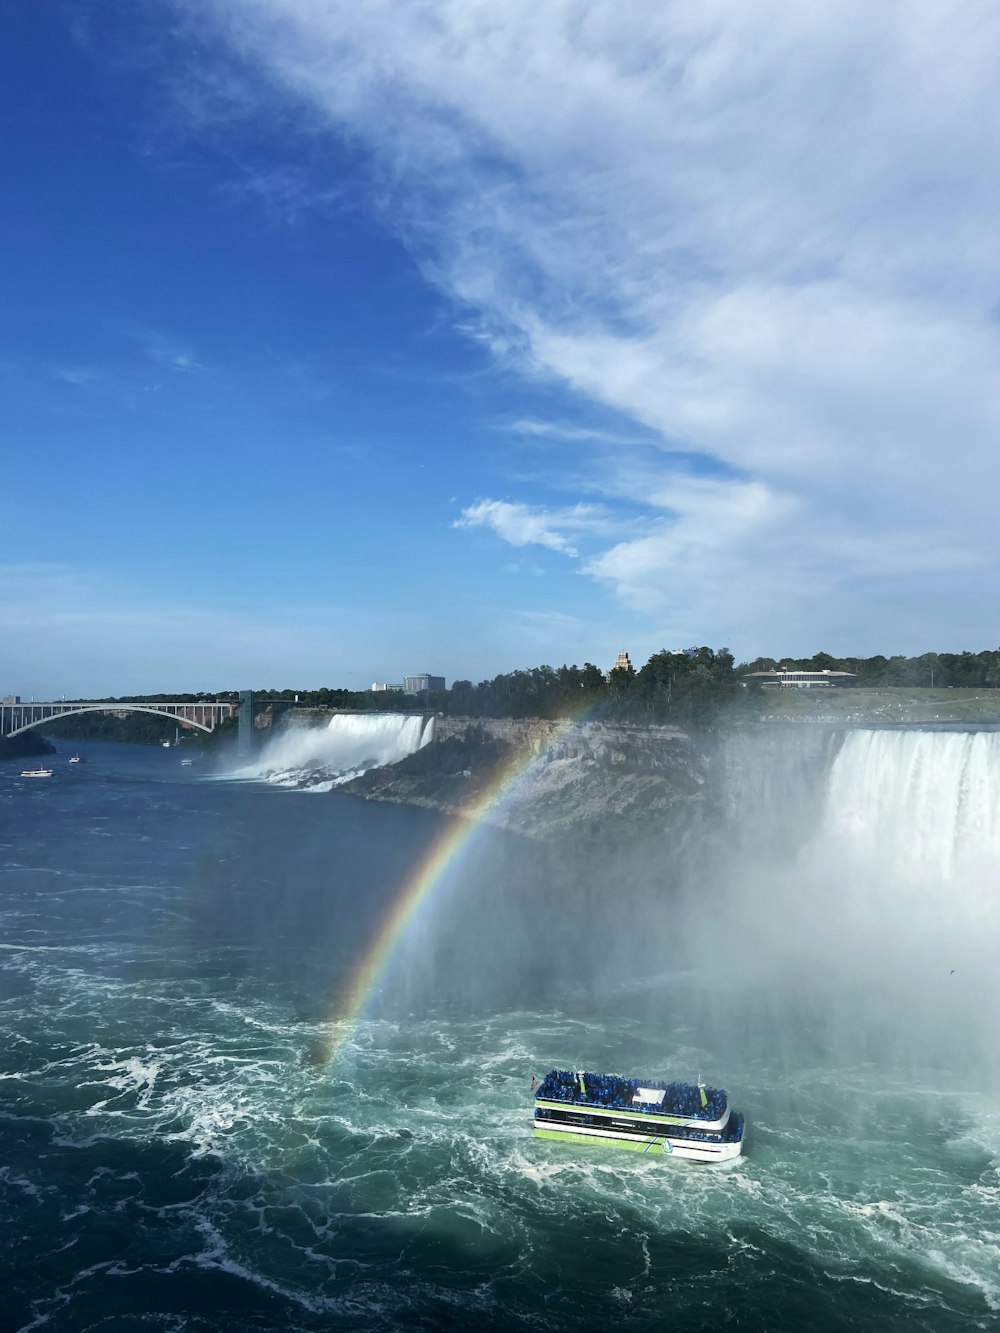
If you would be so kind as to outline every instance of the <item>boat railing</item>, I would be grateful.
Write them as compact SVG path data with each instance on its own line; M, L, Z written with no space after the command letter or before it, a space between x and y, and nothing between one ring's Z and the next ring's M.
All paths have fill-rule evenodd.
M536 1099L578 1105L588 1105L615 1110L627 1110L655 1116L682 1116L692 1120L717 1121L725 1115L729 1103L724 1090L677 1082L666 1084L638 1079L580 1071L552 1070L536 1090ZM662 1092L662 1098L657 1101L646 1101L636 1096L641 1092Z

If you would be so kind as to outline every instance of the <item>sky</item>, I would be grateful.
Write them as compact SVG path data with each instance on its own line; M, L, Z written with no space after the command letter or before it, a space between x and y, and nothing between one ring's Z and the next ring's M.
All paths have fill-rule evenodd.
M493 3L482 0L36 0L9 8L0 59L0 444L0 691L33 698L241 688L361 687L423 671L473 680L540 663L597 662L704 643L750 657L977 650L997 644L1000 439L1000 8L978 0L815 0Z

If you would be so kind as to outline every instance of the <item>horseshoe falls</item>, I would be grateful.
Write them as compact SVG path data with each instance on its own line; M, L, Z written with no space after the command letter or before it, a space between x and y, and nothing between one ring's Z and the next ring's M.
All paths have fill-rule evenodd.
M485 828L429 896L332 1063L322 1058L352 970L447 827L432 812L336 796L314 801L298 790L413 750L430 738L424 719L340 717L325 731L287 734L238 783L206 780L164 748L75 744L89 762L70 768L63 749L46 784L21 780L18 763L0 765L0 1192L2 1328L28 1331L446 1330L709 1329L959 1333L1000 1328L1000 1105L995 960L1000 952L1000 736L993 732L851 731L776 726L723 737L711 762L711 792L677 822L621 844L598 822L573 842L543 844ZM749 1120L746 1154L728 1172L532 1140L530 1079L555 1066L695 1079L725 1088Z
M894 1065L932 1060L995 1084L1000 1063L992 1016L1000 1005L1000 972L994 963L1000 942L1000 732L885 730L770 738L771 752L753 746L727 774L733 811L720 871L727 886L725 911L692 918L702 966L719 956L748 982L794 1005L845 1052Z
M840 848L862 874L875 871L901 907L927 896L963 919L995 918L1000 905L996 876L1000 861L1000 734L994 732L859 731L848 736L831 769L823 843Z

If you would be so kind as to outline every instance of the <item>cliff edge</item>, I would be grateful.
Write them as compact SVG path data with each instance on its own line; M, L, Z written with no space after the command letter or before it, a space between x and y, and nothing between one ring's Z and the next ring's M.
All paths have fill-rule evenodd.
M395 764L371 770L336 789L366 798L412 804L481 820L529 837L540 838L578 831L581 826L612 817L617 828L627 831L634 821L648 827L649 820L701 801L708 763L687 734L673 727L586 722L570 723L531 719L448 718L436 718L435 738L429 745Z

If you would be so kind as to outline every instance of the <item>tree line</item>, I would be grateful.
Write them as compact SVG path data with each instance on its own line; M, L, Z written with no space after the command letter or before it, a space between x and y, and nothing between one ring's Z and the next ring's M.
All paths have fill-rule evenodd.
M801 659L778 659L762 657L738 667L740 673L787 667L800 670L817 670L844 671L854 673L858 687L905 687L996 688L1000 683L1000 649L977 652L941 653L928 652L916 657L876 655L870 658L852 657L838 658L823 652Z
M995 688L1000 684L1000 650L906 656L838 657L822 652L807 658L759 658L738 664L729 649L702 646L678 652L663 650L652 655L640 669L618 668L607 674L592 663L554 667L545 665L504 673L483 681L456 680L448 691L407 695L400 691L373 692L324 687L316 690L255 690L257 704L271 705L276 712L295 706L367 711L411 711L416 708L448 715L553 719L583 716L625 721L671 721L683 726L708 722L723 709L753 712L760 707L760 687L751 679L753 672L781 669L852 672L857 688L922 687ZM109 704L132 702L237 702L238 691L213 693L131 696L105 701Z

